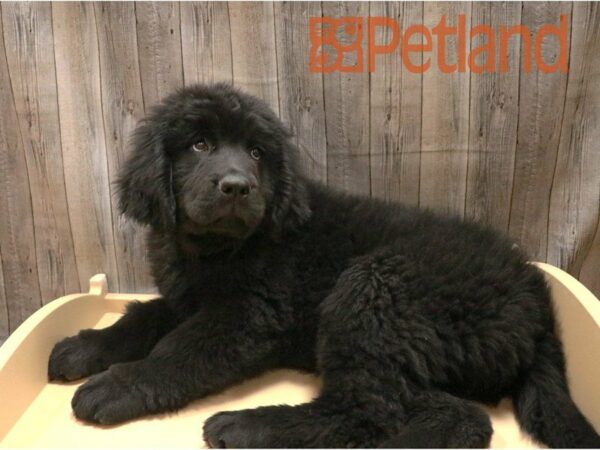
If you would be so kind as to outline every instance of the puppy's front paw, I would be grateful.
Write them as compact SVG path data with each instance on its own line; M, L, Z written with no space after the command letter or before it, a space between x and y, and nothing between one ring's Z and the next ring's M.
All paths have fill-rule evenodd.
M48 377L50 381L57 380L70 381L82 378L105 370L109 366L103 354L104 350L92 333L95 330L84 330L77 335L66 338L56 344L53 349L49 358L48 369Z
M75 416L79 419L89 422L107 425L123 422L149 413L144 392L140 389L136 389L135 380L132 374L133 363L112 365L107 371L92 377L76 391L71 403Z

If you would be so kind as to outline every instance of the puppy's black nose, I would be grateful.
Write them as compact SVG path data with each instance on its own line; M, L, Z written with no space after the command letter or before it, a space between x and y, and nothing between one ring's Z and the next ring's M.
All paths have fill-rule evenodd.
M219 182L219 188L222 193L229 196L246 196L249 194L251 186L249 180L245 177L241 175L234 174L224 176Z

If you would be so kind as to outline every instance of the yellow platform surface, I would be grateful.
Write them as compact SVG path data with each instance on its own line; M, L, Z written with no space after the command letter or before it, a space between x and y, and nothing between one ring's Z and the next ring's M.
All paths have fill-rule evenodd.
M316 377L291 371L276 371L234 387L221 394L196 401L180 412L139 419L117 426L103 427L82 423L74 418L70 405L72 395L83 381L65 384L47 383L46 375L48 356L54 344L63 337L72 335L82 328L101 328L109 325L118 319L126 303L134 299L149 300L153 296L145 295L108 293L104 275L97 275L90 281L90 293L70 295L53 301L30 317L0 348L0 448L99 448L198 448L206 446L202 438L202 423L213 414L225 410L234 410L274 404L299 404L314 398L319 390L319 381ZM596 428L600 430L600 302L580 283L564 272L552 266L537 264L546 274L552 290L554 303L561 326L560 331L566 352L569 382L574 399ZM492 448L535 448L540 446L521 431L515 419L510 401L505 399L497 408L484 407L491 414L494 430Z

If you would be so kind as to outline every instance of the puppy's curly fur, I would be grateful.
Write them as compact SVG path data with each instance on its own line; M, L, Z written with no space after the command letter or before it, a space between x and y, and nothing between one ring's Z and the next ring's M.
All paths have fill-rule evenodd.
M97 373L77 391L72 403L76 416L86 421L108 424L183 407L190 401L222 390L245 379L276 368L293 368L321 374L323 390L311 403L297 406L280 405L214 415L204 426L205 439L212 447L485 447L493 434L489 419L475 402L493 402L512 396L520 424L537 439L553 447L600 447L600 438L572 401L567 388L563 354L556 336L549 292L542 275L508 239L482 226L408 207L340 193L304 178L297 169L297 151L286 128L262 101L224 85L187 87L164 100L136 130L133 151L119 178L121 208L126 215L149 226L148 251L161 299L145 303L134 303L116 324L104 330L87 330L56 345L49 363L50 379L73 379Z

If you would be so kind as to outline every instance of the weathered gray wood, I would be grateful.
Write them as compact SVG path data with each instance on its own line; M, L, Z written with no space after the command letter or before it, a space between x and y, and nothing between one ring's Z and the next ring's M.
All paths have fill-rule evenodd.
M304 172L312 178L326 182L327 178L326 140L323 83L323 76L319 74L311 74L307 69L310 45L307 29L310 17L321 17L321 4L316 2L287 2L274 4L276 20L275 24L277 48L277 67L278 71L280 115L282 120L289 126L294 134L296 143L301 151L301 160Z
M7 53L7 59L12 85L20 133L22 137L27 164L33 211L36 256L42 301L47 302L68 293L79 292L80 288L66 197L60 135L51 12L50 3L15 2L2 4L5 45L14 50Z
M279 114L279 103L276 52L274 19L273 2L233 2L228 4L230 22L233 65L233 79L234 85L266 101L275 111Z
M2 255L0 251L0 346L5 341L9 334L11 330L9 320L9 316L6 295L3 272L2 267Z
M507 231L508 227L517 135L518 104L519 98L519 64L520 52L518 38L514 37L512 45L508 47L508 72L501 73L496 62L496 70L492 73L471 73L470 86L470 117L465 216L493 226L502 231ZM472 26L488 25L495 31L506 24L520 24L521 2L475 2L472 6ZM477 48L486 44L488 38L479 35L472 40L471 48ZM485 55L481 54L474 62L479 65L485 64Z
M600 218L599 218L593 240L590 245L589 251L585 252L585 257L583 260L582 266L579 272L579 280L598 297L600 297L600 277L598 276L600 264Z
M370 162L372 195L388 200L396 200L408 204L417 205L419 201L419 182L421 139L421 103L422 77L420 73L414 73L409 71L401 58L400 51L396 51L376 57L375 71L370 75ZM402 32L410 26L422 23L423 11L423 4L410 2L400 3L375 2L370 4L370 16L392 17L397 21ZM392 42L391 30L387 27L377 27L375 36L377 45L382 45ZM411 55L411 60L416 66L422 63L422 54Z
M550 190L555 169L565 98L567 77L559 71L552 73L542 73L535 68L529 73L521 71L519 102L518 133L509 232L527 251L531 259L544 261L546 257ZM559 24L560 13L571 15L571 3L554 3L550 9L546 3L523 2L522 23L535 33L541 24ZM557 52L555 43L551 46L548 38L541 50L546 61L550 61Z
M30 188L28 181L29 177L22 138L20 134L11 81L6 61L6 51L2 21L0 21L0 106L0 178L0 249L3 258L2 267L10 330L14 330L20 323L41 306L41 299L37 267Z
M144 116L144 107L139 66L136 34L131 32L135 27L135 14L133 2L108 2L94 4L97 23L100 64L101 99L107 155L109 180L114 181L127 155L129 138L137 122ZM144 230L134 224L119 213L117 206L118 200L111 188L111 200L117 269L119 278L119 289L123 292L144 292L152 289L153 283L150 276L145 247Z
M227 2L184 2L180 4L182 48L184 81L187 86L194 83L232 82L233 78L231 38L228 6Z
M141 74L143 94L146 110L174 90L183 86L183 70L182 59L179 3L169 2L135 2L135 9L137 24L137 36L139 63Z
M421 207L430 208L445 213L450 213L463 216L465 207L466 181L469 129L469 72L442 73L439 69L437 58L434 53L428 53L431 58L431 67L423 73L421 163L419 203ZM442 3L426 2L424 6L424 23L430 30L438 24L442 16L447 16L447 26L457 26L459 14L464 14L466 19L465 28L470 29L471 3L447 2ZM456 65L458 58L456 51L457 38L447 38L447 63ZM470 42L467 38L465 45L467 55L470 50Z
M548 232L548 262L564 267L577 276L591 248L600 213L600 152L598 146L600 138L600 9L597 3L574 3L573 8L570 65L566 95L566 99L555 172L551 190ZM596 266L596 277L598 278L598 266Z
M569 270L600 296L600 155L597 144L600 140L600 9L596 3L371 3L142 3L91 4L7 3L0 4L0 204L0 340L45 301L71 291L85 289L92 273L107 272L112 289L139 292L154 289L146 270L142 233L118 216L110 184L122 163L128 134L146 109L176 88L196 82L230 81L267 101L290 126L302 151L302 163L308 175L345 190L466 215L509 232L537 259L546 260ZM309 17L363 17L364 23L363 49L367 50L367 16L389 16L398 19L402 32L415 23L434 27L444 13L452 26L461 12L468 15L467 30L474 25L527 25L534 34L541 24L557 23L561 13L572 13L569 73L542 74L534 67L530 74L524 73L516 37L510 40L509 72L488 74L464 73L445 74L437 72L435 37L430 69L422 75L408 72L399 52L376 57L376 70L369 75L366 52L363 73L309 73ZM556 55L556 40L548 39L543 52L548 62ZM379 44L389 39L389 30L380 27L375 35ZM410 61L418 63L421 55L414 53ZM474 39L473 49L481 44L482 38ZM448 39L449 51L456 41ZM448 52L450 63L457 58Z
M98 44L93 3L70 4L66 3L53 3L52 9L61 134L67 197L77 260L78 272L81 286L87 286L88 280L94 273L102 272L107 273L110 289L118 288L118 272L116 267L110 196L103 117L102 112Z
M343 73L338 71L324 75L326 129L327 137L327 180L329 185L354 193L370 195L370 163L369 159L370 131L369 108L369 75L366 66L361 73ZM369 3L324 2L323 7L323 15L329 17L359 17L367 19L369 11ZM338 39L342 42L350 44L357 36L338 33ZM355 55L345 55L345 64L352 65L356 60ZM362 46L366 61L367 40L363 39Z

